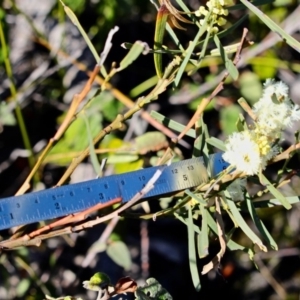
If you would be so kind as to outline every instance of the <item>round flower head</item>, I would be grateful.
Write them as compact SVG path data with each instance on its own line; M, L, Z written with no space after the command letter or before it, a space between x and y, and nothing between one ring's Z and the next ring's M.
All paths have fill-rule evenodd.
M223 159L232 165L236 167L237 170L244 172L248 175L253 175L258 173L260 169L261 163L260 153L258 144L252 139L250 133L247 131L237 133L233 133L228 139L225 144L226 150L223 155Z

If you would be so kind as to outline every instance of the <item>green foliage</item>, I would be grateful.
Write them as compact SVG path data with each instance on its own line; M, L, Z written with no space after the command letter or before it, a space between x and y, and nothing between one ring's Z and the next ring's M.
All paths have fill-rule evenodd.
M171 300L173 299L169 293L161 286L157 280L153 278L150 278L146 280L146 284L144 287L140 287L136 290L135 294L136 300Z
M54 147L49 154L49 159L55 161L56 163L66 165L72 160L72 156L68 156L69 153L76 153L79 151L81 151L89 145L89 141L88 136L86 125L84 118L79 115L71 125L68 129L64 136ZM91 109L86 111L87 118L89 119L89 123L91 134L93 137L98 133L102 126L101 127L102 116L100 111L94 110L97 106L96 104L91 107Z
M220 112L220 119L222 131L227 135L228 135L237 130L236 125L236 123L239 117L239 115L242 111L239 105L234 105L236 104L229 106L223 108Z
M1 125L12 126L16 125L16 121L15 117L13 113L10 109L7 103L3 102L1 102L0 107L0 117Z
M65 0L64 2L74 13L78 14L82 13L86 5L86 1L84 0L85 1L79 0Z
M97 272L91 277L89 281L84 281L83 284L86 289L97 291L102 288L109 285L110 283L110 279L105 273Z
M260 97L262 93L262 87L261 82L259 77L256 73L250 72L245 72L240 76L239 80L240 88L241 95L252 105L259 100Z
M244 1L228 9L239 14L240 18L234 21L234 15L227 18L227 11L221 14L225 24L215 10L204 13L209 7L193 11L181 0L175 1L185 14L187 31L179 33L177 29L184 29L178 22L184 22L182 15L168 0L158 2L165 13L152 30L151 40L145 34L145 41L123 41L127 54L112 42L117 30L108 32L119 22L124 26L141 14L140 23L154 25L155 9L149 10L150 3L136 0L73 1L64 0L64 12L79 31L99 67L94 74L88 73L90 80L79 95L75 96L69 108L65 110L57 120L58 132L38 159L34 155L18 102L25 94L26 90L44 80L34 80L27 86L20 88L15 83L9 56L11 47L6 40L8 23L1 25L1 50L0 55L1 71L8 74L10 92L16 107L16 118L10 108L8 100L0 105L0 118L1 130L18 125L21 129L25 147L30 152L31 168L35 175L43 171L41 166L48 163L69 166L58 185L63 184L82 160L89 158L99 177L109 171L117 174L134 170L160 162L182 159L183 155L175 143L187 144L179 134L194 139L189 151L196 157L203 156L203 169L199 170L206 180L202 185L161 200L161 210L155 212L149 203L138 204L139 212L124 213L124 217L131 216L147 219L172 216L187 227L188 259L192 283L198 292L201 288L201 275L219 266L226 249L245 252L253 262L259 251L279 250L278 231L288 231L284 225L269 226L277 221L270 218L265 221L259 208L269 209L276 207L292 208L292 204L299 203L299 187L290 195L283 189L297 172L287 165L299 145L299 140L283 154L279 146L276 154L269 163L284 160L284 166L279 167L276 180L268 179L264 168L253 175L238 173L234 165L214 177L209 159L215 148L226 152L226 137L234 132L245 132L253 130L257 125L252 106L262 97L262 80L276 77L279 68L299 73L299 63L281 59L280 46L276 45L262 54L243 62L243 69L239 69L237 62L241 56L253 45L241 38L238 31L250 11L249 25L255 34L258 42L270 31L277 33L288 46L299 52L300 44L292 35L281 28L278 24L288 17L290 1ZM83 230L105 221L111 221L122 212L123 205L103 209L94 217L95 210L87 212L93 220L85 220L86 216L76 215L60 220L67 222L42 227L45 231L22 232L17 236L0 242L2 251L26 245L38 245L46 239ZM136 299L152 300L173 298L154 278L147 279L145 286L139 286L130 278L122 278L114 286L107 274L97 272L87 281L83 282L85 288L98 292L98 298L108 299L124 293L134 293ZM90 246L87 256L100 255L104 250L113 262L128 272L133 270L132 257L124 238L113 233L115 224L109 223L104 236ZM46 294L46 285L28 264L30 254L17 252L15 263L29 274L28 278L20 276L14 296L24 299L29 292ZM183 110L197 112L188 127L158 112L159 108L155 105L150 115L146 108L153 102L159 103L168 93L176 96ZM39 33L34 24L12 1L9 13L22 14L27 20L41 45L46 45L46 37ZM141 127L139 117L144 118L159 130L133 134L135 127ZM61 97L65 91L49 79L50 90L46 94L52 98ZM59 246L49 258L49 273L58 268ZM144 70L140 77L122 82L130 70L140 67ZM216 237L220 245L220 250L214 258L210 257L210 244ZM81 21L88 7L94 21L85 28ZM153 56L157 77L145 61L144 55ZM202 270L198 270L199 260L207 257L211 260ZM9 281L9 274L13 268L7 263L3 281ZM90 92L94 81L98 83L98 92L92 97ZM0 9L1 24L5 22L7 7ZM278 106L283 100L274 93L270 96ZM127 86L124 94L117 89L134 81L136 86ZM46 295L46 299L82 299L72 296L54 298ZM27 190L30 182L37 183L40 179L29 175ZM215 114L217 122L205 118L207 113ZM58 81L63 81L66 71L58 73ZM280 138L278 134L271 145L277 147ZM255 194L252 186L261 188L261 194ZM73 61L82 72L87 67ZM100 165L100 158L107 159L106 166ZM41 291L31 291L34 282ZM110 64L104 60L108 57L117 62ZM221 134L217 137L209 135L219 130ZM269 4L263 8L256 7L264 2ZM139 99L128 99L127 93ZM56 48L51 55L60 55ZM241 101L236 101L241 95L246 99ZM221 97L219 93L222 89L226 92ZM53 8L52 16L58 12ZM55 99L60 106L61 99ZM35 170L32 164L37 161ZM121 195L116 190L116 197Z

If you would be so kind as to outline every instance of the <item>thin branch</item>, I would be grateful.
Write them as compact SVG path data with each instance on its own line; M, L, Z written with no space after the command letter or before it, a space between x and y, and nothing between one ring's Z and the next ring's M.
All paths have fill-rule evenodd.
M223 90L223 85L229 74L227 70L222 77L218 85L211 94L208 98L204 98L201 102L193 116L182 132L179 134L177 138L171 140L174 144L181 140L184 135L192 128L203 113L205 109L212 99L222 90ZM238 65L237 64L240 58L240 54L242 50L248 31L245 27L243 33L243 34L233 62L234 65Z
M285 290L279 283L272 274L262 260L261 261L260 255L255 255L254 260L257 265L259 268L260 272L265 279L272 287L280 298L283 299L287 299L287 294Z

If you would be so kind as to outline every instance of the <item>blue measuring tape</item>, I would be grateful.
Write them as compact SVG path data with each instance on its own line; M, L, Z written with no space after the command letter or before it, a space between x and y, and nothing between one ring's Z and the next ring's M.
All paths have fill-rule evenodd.
M143 199L154 197L159 197L166 194L198 186L208 180L208 174L206 169L203 164L203 157L184 160L173 163L168 166L162 166L146 168L141 170L115 175L88 181L45 190L31 193L23 195L0 199L0 230L9 228L15 226L37 222L60 217L85 210L100 203L104 204L117 198L122 198L123 203L127 202L135 196L147 183L153 176L157 170L162 169L162 173L154 185L154 188L147 193ZM208 165L212 176L214 176L229 166L222 158L222 153L217 153L210 156Z

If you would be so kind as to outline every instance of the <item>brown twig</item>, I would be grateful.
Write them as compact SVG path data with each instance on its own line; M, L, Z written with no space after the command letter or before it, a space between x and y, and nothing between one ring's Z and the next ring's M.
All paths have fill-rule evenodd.
M259 268L260 272L265 279L272 287L280 298L282 299L286 299L287 297L286 291L285 290L279 283L272 274L264 263L260 257L260 255L255 255L254 260L257 265Z
M291 153L300 149L300 143L296 143L298 144L292 145L287 149L286 150L275 157L269 162L270 164L273 163L290 158Z
M90 77L80 94L76 94L73 99L72 103L63 122L60 126L54 137L49 140L48 144L39 157L37 162L33 168L23 184L17 192L16 195L22 195L28 190L30 186L30 182L34 175L37 171L46 155L53 146L61 137L72 122L75 114L79 106L87 95L91 88L95 78L99 71L100 67L96 65L93 71L90 75Z

